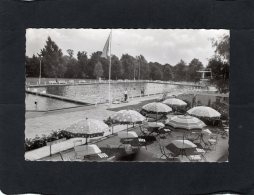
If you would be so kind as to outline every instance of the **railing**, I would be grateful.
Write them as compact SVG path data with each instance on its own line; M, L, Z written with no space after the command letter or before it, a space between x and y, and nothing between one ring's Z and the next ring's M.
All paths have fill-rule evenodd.
M61 79L57 80L53 79L42 79L42 82L40 83L35 79L34 78L32 82L30 79L27 79L26 84L26 86L33 87L41 87L53 85L80 85L99 84L108 84L109 82L109 80L91 80L73 79ZM112 84L117 83L152 83L165 84L180 85L195 86L200 87L204 87L205 85L200 83L188 82L180 82L170 81L150 80L110 80L111 85Z

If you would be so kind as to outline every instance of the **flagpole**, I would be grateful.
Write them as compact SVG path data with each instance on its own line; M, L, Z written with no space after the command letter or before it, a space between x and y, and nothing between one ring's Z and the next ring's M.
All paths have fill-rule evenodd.
M109 50L110 51L109 54L110 52L109 61L109 108L111 105L111 80L110 82L111 78L111 48L112 34L112 28L110 34Z

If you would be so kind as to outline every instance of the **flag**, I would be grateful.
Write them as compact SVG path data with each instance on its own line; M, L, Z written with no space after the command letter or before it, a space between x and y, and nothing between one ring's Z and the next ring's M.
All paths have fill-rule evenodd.
M111 33L110 33L108 38L103 49L101 57L107 58L108 56L109 58L109 51L110 43Z

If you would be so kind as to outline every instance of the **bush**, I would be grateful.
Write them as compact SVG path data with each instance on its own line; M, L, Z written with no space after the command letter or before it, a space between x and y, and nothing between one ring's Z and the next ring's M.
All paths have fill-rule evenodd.
M47 142L50 142L64 138L68 139L76 137L85 137L83 138L89 137L93 137L101 135L102 134L98 134L100 133L92 135L89 136L85 134L76 134L63 130L57 130L59 131L54 131L49 135L48 136L44 135L43 134L40 138L37 134L35 138L31 139L25 139L25 151L28 151L36 149L47 145Z
M213 103L211 107L218 111L220 114L221 112L221 119L224 120L229 120L229 106L226 104L220 102L217 102Z

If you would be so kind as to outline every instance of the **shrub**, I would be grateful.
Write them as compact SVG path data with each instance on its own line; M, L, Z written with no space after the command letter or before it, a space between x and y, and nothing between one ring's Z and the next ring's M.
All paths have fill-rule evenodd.
M64 138L68 139L76 137L93 137L101 135L100 133L89 136L85 134L76 134L63 130L59 130L57 131L53 131L50 135L46 136L47 135L42 135L40 138L37 134L35 138L30 139L26 138L25 141L25 151L28 151L36 149L47 145L47 142L50 142Z

